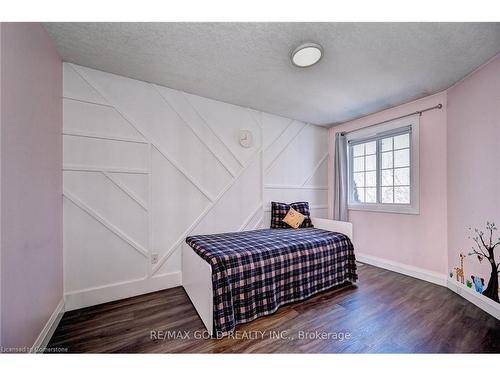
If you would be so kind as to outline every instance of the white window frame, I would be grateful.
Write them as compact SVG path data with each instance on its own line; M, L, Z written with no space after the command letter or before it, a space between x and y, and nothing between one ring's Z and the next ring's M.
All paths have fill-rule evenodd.
M348 209L353 210L382 212L408 214L419 214L419 202L420 198L419 189L420 185L419 180L419 125L420 115L415 115L408 117L386 122L382 124L368 127L348 133L346 136L348 143L347 151L348 171ZM380 136L385 133L389 133L407 127L411 127L410 136L410 204L384 203L370 203L356 202L352 200L352 189L353 175L351 171L352 159L352 147L349 143L355 142L357 143L369 140ZM379 152L377 148L377 196L380 196L380 169Z

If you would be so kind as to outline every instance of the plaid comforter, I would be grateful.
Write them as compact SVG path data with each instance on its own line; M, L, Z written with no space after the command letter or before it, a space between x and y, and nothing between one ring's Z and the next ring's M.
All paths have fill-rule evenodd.
M214 335L224 335L234 330L237 324L247 322L276 311L281 305L306 298L316 293L347 281L357 281L355 258L351 241L345 235L314 228L302 229L269 229L219 234L189 236L186 241L196 253L209 263L212 269L213 297Z

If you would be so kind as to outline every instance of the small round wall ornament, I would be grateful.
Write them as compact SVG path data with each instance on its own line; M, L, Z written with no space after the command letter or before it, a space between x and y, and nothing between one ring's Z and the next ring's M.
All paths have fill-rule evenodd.
M251 131L242 129L242 130L239 131L239 142L242 147L247 148L251 148L253 145L253 135Z

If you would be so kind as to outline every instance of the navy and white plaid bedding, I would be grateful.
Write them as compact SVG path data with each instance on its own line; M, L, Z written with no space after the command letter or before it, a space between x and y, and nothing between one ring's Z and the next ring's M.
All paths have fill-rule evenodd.
M224 335L234 330L236 325L253 320L261 316L273 313L283 304L304 299L316 293L347 281L355 282L357 278L355 259L352 243L348 237L342 234L314 228L300 228L298 229L266 229L242 232L189 236L186 241L196 253L210 264L212 269L214 329L214 335Z

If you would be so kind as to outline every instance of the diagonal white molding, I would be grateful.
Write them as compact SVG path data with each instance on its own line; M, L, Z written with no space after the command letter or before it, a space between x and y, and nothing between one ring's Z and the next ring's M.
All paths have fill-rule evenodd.
M101 94L105 100L113 104L113 109L126 121L145 139L158 151L181 173L203 194L211 201L214 199L211 195L206 189L202 188L200 183L183 168L179 164L176 160L169 155L162 147L153 142L151 137L141 130L135 124L127 115L120 110L116 104L114 104L112 100L103 94ZM99 92L90 82L85 73L79 70L80 69L75 69L82 79L88 84L95 90Z
M63 67L64 78L63 76L64 84L68 78L71 83L71 79L65 75L70 71L78 78L83 79L83 82L84 94L83 94L86 99L91 99L87 102L91 102L98 101L96 102L104 106L110 103L103 97L99 91L80 76L75 65L67 63L65 63ZM67 93L66 87L63 86L63 90L66 95L66 91ZM66 73L66 68L67 66L69 69ZM71 74L68 75L71 76ZM80 101L86 101L85 100Z
M265 172L267 176L274 166L276 162L282 154L289 146L302 132L309 124L305 123L301 127L298 131L286 144L279 153L276 154L276 155L273 159L269 164Z
M240 165L242 167L244 167L244 165L241 161L227 145L219 136L213 129L210 125L208 121L204 118L196 107L189 99L183 91L182 93L186 100L193 109L198 116L205 124L210 130L213 134L224 146L227 150L234 158Z
M145 202L143 202L141 198L140 198L126 186L120 181L117 179L111 174L107 172L103 171L102 174L108 179L117 187L122 191L129 197L134 201L143 209L147 212L148 211L148 207L147 207Z
M167 154L152 143L151 142L152 147L157 151L169 162L185 176L209 201L214 201L215 199L213 196L198 183L197 183L195 179L191 176L183 169L179 169L176 165L171 159L168 154Z
M223 104L206 107L193 95L144 82L142 86L129 85L121 86L122 77L106 75L104 79L94 78L92 71L78 66L71 66L72 81L68 83L64 102L70 115L85 115L86 106L77 107L76 102L89 103L103 107L94 109L97 121L105 121L107 115L136 132L124 133L114 126L105 131L83 122L73 130L69 122L63 132L66 141L83 142L87 138L104 139L123 143L115 144L132 153L136 142L146 146L150 162L131 169L127 163L117 162L121 166L101 165L106 159L92 165L64 165L63 170L103 174L106 178L97 182L113 188L110 194L125 194L145 211L125 211L122 215L141 215L141 225L147 225L147 237L138 241L132 232L114 225L113 221L100 214L102 208L91 204L70 189L63 194L69 209L65 220L74 220L73 215L88 214L98 225L106 228L105 238L117 236L124 243L112 243L113 251L140 252L144 257L131 263L132 258L116 259L87 247L97 246L96 250L101 250L98 242L73 244L66 250L78 252L90 250L94 257L81 266L87 269L86 275L72 275L67 282L76 291L67 294L73 308L87 306L181 284L181 276L178 267L178 255L187 236L199 233L220 207L232 207L244 194L249 194L249 206L242 217L238 212L231 212L213 227L215 232L229 225L236 230L250 230L269 226L269 201L282 195L306 200L311 198L310 206L322 214L326 186L309 186L315 177L308 176L309 181L299 185L316 165L317 158L299 167L285 160L283 153L305 146L319 147L318 158L325 152L324 145L317 142L316 132L309 134L309 124L290 119L267 117L261 112L242 107L225 117ZM149 116L136 118L130 110L136 106L133 102L119 100L120 86L129 95L138 94L135 90L144 88L155 102L150 116L156 116L156 111L170 110L169 118L180 128L178 143L188 139L195 142L209 161L203 163L205 170L195 164L186 164L189 151L177 153L174 143L162 142L160 133L147 122ZM244 116L247 125L259 131L260 144L245 153L238 148L238 139L234 134L230 138L230 123L239 121L235 115ZM119 266L130 267L125 274L119 269L92 269L93 261L99 262L101 258L104 262L117 261ZM142 175L141 184L135 187L136 179L123 179L113 172ZM93 279L94 272L99 277L106 274L108 284L97 285L87 282ZM296 175L300 170L299 179L291 185L276 185L288 181L284 176ZM101 192L89 185L93 181L82 181L91 197ZM216 184L209 168L216 168L223 180ZM167 162L152 170L152 157ZM153 253L161 254L157 264L151 263ZM273 178L277 167L285 169L277 178ZM88 221L89 228L81 228L92 233L97 229ZM160 195L171 183L170 196ZM88 89L96 91L100 98L87 94ZM136 222L137 217L132 217L123 223ZM153 182L159 193L152 195ZM185 215L178 220L171 220L177 215ZM92 144L85 152L93 153ZM175 272L164 277L174 266ZM116 210L120 200L112 203ZM267 166L273 169L266 175ZM112 108L115 114L108 112L108 108ZM185 205L186 199L194 199ZM70 157L74 152L68 149Z
M216 138L221 142L234 157L242 167L243 167L216 197L211 196L200 184L171 157L160 147L152 141L151 137L146 133L138 128L132 120L115 105L112 100L105 95L101 94L105 100L111 104L113 109L139 133L139 134L180 172L203 194L209 199L210 203L208 207L203 212L169 249L152 269L152 274L156 273L170 256L178 247L183 240L215 205L225 193L238 179L252 162L256 155L262 152L260 147L249 160L245 167L241 162L213 130L188 99L186 98L199 117L213 133ZM82 79L95 90L99 92L90 82L86 76L85 72L80 71L76 67L75 69Z
M130 174L150 174L149 170L145 169L116 167L96 167L80 165L68 164L64 164L62 169L65 171L69 171L92 172L110 172Z
M158 271L169 258L179 247L183 243L185 239L198 224L210 211L216 202L213 202L208 205L189 227L181 234L176 242L172 245L170 247L163 255L159 260L157 264L153 266L152 271L152 275L156 274Z
M264 152L268 151L285 133L295 121L296 120L291 120L278 135L264 150Z
M247 228L247 227L255 216L256 216L258 212L263 212L263 206L261 201L260 203L251 213L245 220L241 226L240 225L239 231L242 231Z
M144 144L149 144L147 141L130 138L120 137L112 136L114 137L93 133L87 132L83 132L72 130L64 130L62 134L65 136L81 137L85 138L98 139L114 141L133 143Z
M181 245L184 240L199 223L213 208L216 204L224 195L238 180L245 171L255 162L256 156L260 154L262 150L258 149L250 158L251 162L247 166L246 168L240 170L233 180L225 186L225 187L219 194L205 209L189 227L179 237L179 238L160 259L158 263L153 267L153 274L155 274L173 253Z
M261 228L264 220L264 216L262 216L257 222L254 226L253 230L259 229Z
M315 174L317 171L326 160L329 154L327 152L314 167L312 171L309 175L305 180L302 185L302 186L306 186L306 185Z
M81 200L75 195L70 192L66 189L63 189L63 196L65 197L75 205L104 226L119 238L127 243L140 253L142 255L147 258L149 257L149 251L133 240L90 207Z
M204 138L199 135L197 131L191 126L189 122L185 120L183 116L178 112L165 96L160 91L155 84L151 84L155 90L167 105L177 116L187 127L192 133L196 137L197 137L200 141L206 148L215 158L226 171L233 177L236 175L236 172L232 171L226 164L218 154L214 152L210 146L209 146ZM192 104L188 102L188 103L194 111ZM210 129L212 132L213 134L213 129Z
M65 100L69 100L84 103L89 104L106 107L111 108L113 108L113 106L109 104L100 103L98 102L80 99L75 98L63 95L63 97L61 97ZM79 75L79 73L77 72L75 73Z

